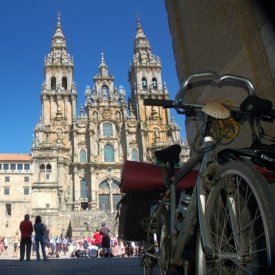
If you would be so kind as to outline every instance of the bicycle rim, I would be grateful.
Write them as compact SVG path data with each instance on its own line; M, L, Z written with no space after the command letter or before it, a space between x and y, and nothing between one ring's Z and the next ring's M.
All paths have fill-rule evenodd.
M262 176L249 165L241 162L233 162L225 165L217 174L215 178L216 185L208 197L206 211L207 220L211 239L214 250L212 255L205 255L202 249L200 237L198 241L197 254L198 266L197 270L199 274L263 274L271 268L273 255L272 250L274 243L274 211L272 204L272 200L268 191L266 182Z

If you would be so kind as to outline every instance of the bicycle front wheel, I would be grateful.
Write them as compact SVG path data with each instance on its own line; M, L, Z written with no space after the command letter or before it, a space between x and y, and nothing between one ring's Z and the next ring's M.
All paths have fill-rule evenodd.
M225 164L217 173L214 179L214 186L208 197L205 211L213 249L212 253L205 254L202 247L201 238L198 238L197 249L197 274L268 274L274 268L275 230L275 213L273 200L264 177L250 165L246 163L237 161Z

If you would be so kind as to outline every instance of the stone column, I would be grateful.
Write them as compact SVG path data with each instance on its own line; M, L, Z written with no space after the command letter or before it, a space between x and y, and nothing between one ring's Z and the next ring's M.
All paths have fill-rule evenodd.
M76 97L74 96L72 96L72 120L76 120Z
M141 154L140 154L142 158L141 161L146 161L146 149L144 135L144 128L143 123L144 122L140 121L140 126L141 142L141 146L142 150Z
M92 209L96 209L97 207L96 185L96 179L94 171L95 170L94 167L91 167L90 170L91 187L91 195L90 208Z
M112 184L113 180L111 178L109 181L108 179L108 183L110 187L110 191L109 200L110 211L113 212L114 211L113 206L113 199L112 188Z
M78 172L77 167L75 167L73 173L73 200L74 208L75 210L79 210L80 208L80 203L79 199L80 195L80 190L78 189L80 189L78 177Z
M68 120L67 111L68 98L66 95L64 98L64 117L66 121Z
M130 156L130 151L129 142L128 135L129 137L129 132L127 123L125 123L125 133L124 131L125 135L126 149L126 156L127 160L131 159Z
M49 115L50 117L50 102L46 95L43 95L42 102L43 106L42 104L42 123L45 125L49 124L50 120ZM47 111L47 107L48 105L48 109Z

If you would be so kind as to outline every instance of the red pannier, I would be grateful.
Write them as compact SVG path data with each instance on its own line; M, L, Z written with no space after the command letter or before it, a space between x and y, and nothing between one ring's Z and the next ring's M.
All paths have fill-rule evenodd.
M167 168L155 164L133 161L125 161L122 170L122 175L120 187L121 192L126 193L130 191L151 191L160 188L164 187L164 176L168 174ZM195 186L196 179L199 172L195 170L191 170L176 186L178 192L188 188ZM176 173L180 170L177 168Z

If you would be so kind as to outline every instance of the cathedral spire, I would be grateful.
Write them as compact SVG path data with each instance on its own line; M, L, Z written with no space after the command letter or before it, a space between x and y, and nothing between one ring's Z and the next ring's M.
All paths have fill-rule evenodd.
M101 62L99 67L102 72L103 69L107 70L108 68L108 67L105 62L104 55L103 51L101 54Z
M52 49L57 48L55 49L61 48L66 50L66 41L64 36L62 32L61 23L61 15L59 12L57 16L57 21L56 30L54 35L52 39Z
M51 45L51 50L49 54L47 56L45 60L45 65L48 66L54 65L55 67L58 63L60 65L73 66L73 60L72 58L67 51L66 39L62 31L61 22L61 15L62 14L58 13L57 18L57 22L55 32L52 38Z
M62 119L71 125L76 117L76 108L77 92L73 77L74 68L73 59L67 51L66 40L63 34L61 26L61 16L58 12L56 26L54 34L51 40L51 48L44 61L44 82L42 88L42 92L43 97L41 97L43 109L43 114L42 123L49 126L54 121L55 117L61 118L60 114L62 114Z
M99 71L101 76L104 77L109 77L108 68L108 67L105 62L104 55L103 51L101 54L101 62L99 66Z
M145 50L148 52L151 52L151 49L149 41L144 33L142 28L140 19L137 16L137 31L135 39L135 52L139 51L140 49Z

